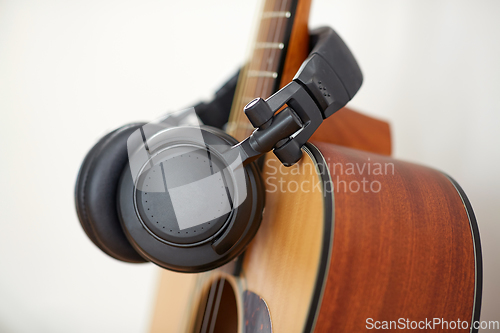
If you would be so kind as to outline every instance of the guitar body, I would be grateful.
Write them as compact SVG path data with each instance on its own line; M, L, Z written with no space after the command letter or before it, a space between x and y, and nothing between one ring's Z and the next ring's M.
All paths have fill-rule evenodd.
M229 311L220 311L212 320L224 322L237 322L238 332L355 332L363 330L376 321L397 321L402 318L417 322L439 318L446 321L466 321L469 333L472 321L479 318L481 287L481 258L477 225L466 197L453 181L439 171L383 156L326 143L316 143L308 146L300 163L292 168L280 168L279 162L269 155L263 172L268 188L265 214L261 227L240 263L241 267L234 276L234 266L198 275L187 275L165 271L151 332L198 332L194 325L206 300L214 282L223 278L234 293L234 301L227 302L238 308L231 313L238 318L228 319ZM260 330L248 320L258 311L268 313L272 330ZM245 295L248 290L257 295L266 303L256 303L252 309L245 308ZM213 332L232 332L220 329Z
M440 171L390 158L391 138L388 124L345 108L323 122L304 150L303 158L292 168L284 168L272 154L267 154L262 173L266 189L266 205L260 229L243 255L233 262L216 270L200 274L184 274L163 270L150 332L270 333L315 332L357 332L382 327L384 321L401 325L400 317L408 330L416 328L411 324L435 318L450 322L459 320L468 324L457 331L470 332L471 322L479 319L482 279L481 250L477 225L469 202L457 184ZM281 72L280 87L289 82L308 53L308 35L307 22L311 0L293 0L290 11L294 22L289 34L288 51ZM259 87L268 86L267 78L245 78L245 70L240 78L233 108L230 133L240 140L248 135L240 111L250 97L267 95ZM267 63L265 50L256 49L247 68ZM264 4L263 12L275 12L281 8L281 0L269 0ZM261 30L273 24L263 22L257 38L273 34ZM450 331L444 326L437 325L435 331Z
M468 322L468 328L461 331L470 331L471 322L479 318L482 276L480 246L478 228L469 202L457 184L441 172L421 166L333 145L318 143L318 147L324 156L337 163L329 168L333 183L337 186L334 194L335 208L334 235L328 276L323 295L323 303L318 315L316 330L320 332L333 330L344 332L358 331L365 328L367 318L396 321L401 318L417 321L436 318L452 321L460 320ZM356 191L357 185L365 180L370 184L370 189ZM348 175L345 166L356 165L355 175ZM382 175L374 171L377 166L383 166ZM364 163L367 167L360 174L359 169ZM344 168L342 175L341 164Z

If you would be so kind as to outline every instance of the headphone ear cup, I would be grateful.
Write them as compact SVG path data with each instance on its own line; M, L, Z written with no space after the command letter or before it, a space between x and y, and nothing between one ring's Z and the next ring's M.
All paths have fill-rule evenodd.
M148 154L155 157L148 160L134 180L130 168L125 168L120 179L117 194L118 212L123 230L130 242L141 256L161 267L174 271L195 273L214 269L230 261L243 252L258 230L262 217L265 200L265 189L256 163L252 162L240 168L233 159L235 156L224 157L223 153L230 147L234 146L238 141L221 130L203 126L201 128L183 127L172 128L156 136L152 150L150 145ZM183 219L184 226L181 227L180 219Z
M126 125L106 135L94 146L86 156L78 175L75 190L75 204L79 220L88 237L104 252L116 259L127 262L136 263L147 261L137 253L127 239L122 229L117 210L117 192L119 180L128 160L127 138L144 123Z

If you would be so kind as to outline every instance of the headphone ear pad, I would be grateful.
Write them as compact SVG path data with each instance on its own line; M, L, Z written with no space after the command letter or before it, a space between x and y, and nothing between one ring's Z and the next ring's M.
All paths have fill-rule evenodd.
M126 125L104 136L88 153L83 163L78 176L75 189L75 205L80 222L84 230L93 243L110 256L122 261L134 263L147 262L134 249L127 239L122 229L117 210L117 191L120 177L128 161L127 138L144 123Z

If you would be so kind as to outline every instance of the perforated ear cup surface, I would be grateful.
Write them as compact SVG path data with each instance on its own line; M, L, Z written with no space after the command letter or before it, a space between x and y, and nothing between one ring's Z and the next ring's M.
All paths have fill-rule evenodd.
M110 256L122 261L134 263L147 262L134 249L128 241L121 227L117 211L117 190L120 177L128 161L127 144L128 137L143 124L126 125L110 133L101 139L88 153L83 163L78 176L75 189L75 203L78 216L84 230L93 243Z
M160 158L162 152L167 152L171 149L177 149L185 144L191 145L192 141L182 141L183 135L177 135L189 129L176 128L168 131L174 141L162 141L161 145L157 143L157 150L149 148L151 156L157 156L143 163L149 166L145 173L133 179L130 168L124 169L120 181L118 193L118 210L123 229L136 250L146 259L164 268L181 272L201 272L216 268L230 261L242 253L256 233L260 225L265 199L265 190L256 162L244 166L244 184L246 192L245 198L232 208L222 225L212 230L218 219L210 220L202 220L198 223L181 229L177 213L171 203L170 191L146 189L147 184L152 185L162 179L167 189L169 182L165 179L189 179L193 174L192 165L203 165L202 153L198 155L198 148L177 156L178 162ZM210 150L214 170L216 170L215 156L217 147L227 147L238 143L235 139L220 130L203 126L201 130L205 149ZM198 211L205 205L201 201L190 201L191 196L184 196L185 200L182 204L186 210ZM205 191L210 195L214 193L213 188L196 187L196 190ZM157 201L152 195L156 191L163 204L160 208ZM161 214L168 207L168 212L175 211L175 214ZM164 175L157 178L153 174L155 171ZM229 165L231 160L225 160L224 164ZM196 238L201 233L204 239ZM152 179L144 182L138 179ZM158 206L150 204L150 200ZM235 194L237 189L233 188Z

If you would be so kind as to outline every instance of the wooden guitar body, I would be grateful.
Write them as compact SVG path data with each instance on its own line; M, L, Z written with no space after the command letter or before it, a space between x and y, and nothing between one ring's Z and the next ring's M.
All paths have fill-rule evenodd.
M263 173L267 183L267 207L260 230L241 260L241 268L236 276L224 268L212 272L190 276L165 271L154 320L152 332L197 332L194 325L199 308L213 283L222 277L234 288L238 332L356 332L364 330L376 321L397 321L402 318L417 322L439 318L446 321L466 321L469 332L472 320L478 320L481 294L481 259L477 225L466 197L455 183L439 171L383 156L326 143L317 142L307 146L301 163L286 170L272 156L268 156ZM267 331L253 330L244 324L249 320L244 310L244 294L248 290L256 294L267 304L272 330ZM228 321L227 312L217 314L218 321Z
M481 250L477 225L469 202L460 187L446 175L436 170L390 158L391 142L389 124L345 108L326 120L305 147L303 157L297 165L285 169L271 153L266 156L262 172L266 190L266 204L260 229L243 255L236 261L216 270L200 274L186 274L163 271L150 332L270 333L317 332L357 332L382 326L384 321L401 325L401 318L409 331L415 328L412 324L436 318L449 322L467 322L457 331L470 332L472 322L479 319L482 279ZM308 35L307 22L310 0L293 0L290 11L294 21L288 45L288 52L281 73L281 86L289 82L308 53ZM231 134L240 140L246 136L241 110L252 94L265 95L259 87L267 86L267 79L245 78L243 73L233 108L241 111L233 114ZM265 52L256 48L249 68L263 66ZM265 3L263 12L274 12L281 7L281 0L270 0ZM450 331L444 326L438 325L431 331ZM257 39L267 35L259 30ZM264 29L273 24L262 23Z
M316 144L327 160L336 161L329 169L334 187L335 214L333 243L328 276L323 295L323 302L317 318L316 332L355 332L367 329L367 319L371 317L375 321L397 321L402 318L417 322L439 318L448 322L460 320L469 322L464 332L470 331L472 320L478 320L479 314L482 274L479 235L474 215L465 195L454 181L436 170L378 155L365 153L342 147L320 143ZM357 191L357 185L366 180L371 189ZM347 175L345 167L355 164L356 168L355 174ZM364 164L366 169L360 173Z

